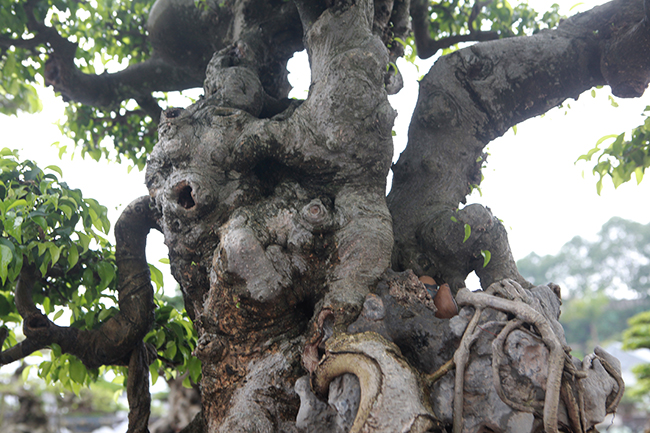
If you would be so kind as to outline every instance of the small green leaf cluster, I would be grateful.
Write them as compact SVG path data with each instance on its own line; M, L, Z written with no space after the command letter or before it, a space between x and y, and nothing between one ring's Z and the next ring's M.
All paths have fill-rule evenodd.
M514 7L506 0L501 0L487 3L476 16L473 22L468 22L476 1L449 0L440 2L430 1L429 8L431 18L429 29L432 38L439 39L455 35L467 34L474 31L492 31L497 32L504 37L513 36L531 35L545 28L554 28L563 17L559 14L559 4L553 4L550 9L541 16L526 3L520 3Z
M27 55L24 49L10 49L5 51L4 55L0 60L0 113L8 115L15 115L20 111L31 113L39 112L42 108L42 104L38 96L36 89L32 84L38 71L32 62L26 62L26 65L22 65L23 60ZM0 7L0 22L3 12Z
M201 375L201 362L191 354L197 345L197 334L187 314L181 305L182 301L180 298L169 298L161 296L155 298L157 307L155 311L155 321L153 329L145 336L144 341L156 347L159 358L150 365L150 371L153 385L162 374L167 379L176 378L186 373L183 383L187 388L199 382ZM162 278L162 274L151 264L152 272L152 279L155 283L158 278Z
M21 40L28 41L35 36L34 29L29 26L29 7L33 8L34 18L57 31L62 36L79 45L82 50L77 50L78 64L85 73L94 73L96 68L92 64L98 60L105 65L110 60L121 62L137 63L150 56L151 48L146 39L146 20L153 0L136 0L127 2L108 0L98 0L91 2L84 2L61 0L44 0L36 2L26 2L10 0L0 0L0 37L6 40ZM19 77L33 80L37 71L41 74L47 51L44 45L27 49L7 50L2 57L16 65L16 70L32 68L33 75L24 75L20 72Z
M602 192L603 180L606 176L610 177L615 188L626 182L630 181L633 173L638 184L642 181L646 167L650 167L650 117L646 114L643 124L634 129L629 140L625 140L626 133L604 136L598 140L595 147L585 154L580 156L578 160L590 161L598 153L597 162L593 169L594 174L600 175L596 185L598 194ZM600 145L604 142L612 139L613 141L606 149L601 149ZM650 111L649 105L644 112Z
M78 359L71 355L61 353L61 348L54 343L51 348L51 360L42 361L38 367L38 376L43 379L49 384L56 384L79 395L82 388L96 382L100 375L106 371L106 367L101 367L97 369L89 369Z
M419 69L415 62L417 57L417 50L414 37L410 35L403 39L396 37L393 39L393 43L398 43L402 45L404 49L404 53L403 58L408 62L416 66L419 71Z
M121 102L121 107L117 110L109 110L70 102L65 109L66 121L59 123L60 132L74 141L76 147L80 148L82 157L89 156L97 162L104 156L107 160L114 160L119 163L124 159L129 161L140 170L143 170L146 164L147 155L152 151L157 139L156 123L137 106L131 110L132 100Z
M632 350L642 348L646 348L650 349L650 310L636 315L629 319L628 322L629 328L623 333L624 343L624 348Z
M0 152L0 225L2 235L0 239L0 278L3 288L10 286L16 279L25 261L38 269L43 278L64 276L60 284L52 279L48 292L52 290L53 300L70 294L70 281L65 281L70 273L80 272L90 284L93 280L89 272L100 275L102 289L108 287L115 273L113 267L109 272L105 260L112 260L112 250L107 240L102 236L111 229L106 208L93 199L84 198L80 190L70 188L64 183L59 181L56 174L61 175L61 170L55 166L46 167L44 172L31 161L19 161L17 152L4 148ZM91 242L99 247L95 250L90 250ZM92 262L98 263L90 268L83 269Z

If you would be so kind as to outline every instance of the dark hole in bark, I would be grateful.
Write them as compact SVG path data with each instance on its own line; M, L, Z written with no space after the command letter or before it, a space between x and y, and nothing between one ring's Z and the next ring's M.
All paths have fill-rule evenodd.
M253 172L259 181L261 194L265 197L270 196L273 192L276 186L286 177L287 171L287 167L275 160L270 158L265 158L258 163L253 170Z
M179 205L186 209L190 209L194 207L196 203L195 202L192 196L192 189L190 185L185 184L185 185L181 187L178 197L177 201Z
M35 315L34 315L27 320L28 324L28 327L32 329L40 328L44 328L48 326L49 321L48 320L45 316Z

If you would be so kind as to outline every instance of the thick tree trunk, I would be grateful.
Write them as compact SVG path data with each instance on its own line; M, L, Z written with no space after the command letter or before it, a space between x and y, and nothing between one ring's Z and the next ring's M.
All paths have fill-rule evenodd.
M559 29L534 36L476 45L440 59L424 79L405 152L394 167L394 187L385 205L385 180L392 156L391 127L395 115L385 97L395 76L383 38L391 17L402 23L406 2L338 1L295 1L313 74L309 97L305 102L268 103L280 81L266 82L264 34L243 24L232 44L217 52L208 65L205 98L187 109L169 109L161 117L160 138L147 167L147 186L159 212L175 278L180 282L188 311L200 335L195 355L203 361L202 414L192 428L212 432L297 431L441 431L453 424L454 431L515 431L558 430L558 424L573 431L587 431L607 412L614 411L623 389L614 361L601 351L583 364L569 358L559 322L559 288L555 285L532 287L517 272L502 225L482 206L457 207L480 180L484 146L519 121L543 112L594 85L609 83L621 94L630 95L647 84L645 63L630 61L627 75L621 67L612 73L612 51L630 53L620 45L635 40L645 47L644 16L640 2L620 1L565 22ZM452 320L436 318L436 301L416 276L427 276L459 293L460 315ZM475 270L489 294L473 295L463 288L466 275ZM243 1L241 11L255 2Z
M203 362L203 414L209 431L279 431L295 422L299 401L292 387L304 372L300 361L304 350L304 365L312 371L319 359L318 345L326 332L341 331L360 313L364 299L389 263L392 244L391 220L384 200L385 182L392 155L391 129L394 113L387 100L384 83L389 54L381 40L372 34L373 14L372 3L366 1L313 10L312 1L298 6L305 29L305 39L312 67L312 83L309 100L272 119L258 119L249 113L260 114L264 99L253 97L261 89L255 68L247 67L248 40L236 41L237 49L218 53L211 62L212 74L206 81L207 98L187 110L167 110L162 116L159 142L150 159L146 179L152 195L163 216L161 223L170 252L173 273L183 288L187 307L200 332L197 355ZM231 88L236 81L244 87Z

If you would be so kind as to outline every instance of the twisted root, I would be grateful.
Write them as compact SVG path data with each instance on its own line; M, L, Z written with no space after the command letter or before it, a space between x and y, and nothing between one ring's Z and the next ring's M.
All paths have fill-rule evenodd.
M473 306L475 310L474 315L467 327L454 357L456 367L454 405L454 433L462 432L463 425L463 397L464 373L471 346L478 337L477 325L483 309L490 308L513 315L515 319L506 324L492 343L492 369L495 389L502 400L515 410L532 413L543 417L545 432L558 433L558 411L561 397L564 402L573 431L585 432L588 428L584 411L584 399L579 380L587 376L585 371L578 371L572 363L568 354L569 350L553 329L550 318L544 315L538 301L517 283L510 280L504 280L489 287L486 292L472 292L465 288L459 290L456 299L459 306ZM503 347L508 336L513 330L522 328L525 324L532 325L536 336L540 338L550 352L545 398L543 406L536 403L524 404L513 401L504 393L499 374L500 367L506 362ZM599 359L606 370L618 383L618 391L607 407L608 412L613 412L620 400L624 387L621 376L611 364L601 356L593 355ZM578 379L575 387L569 382Z

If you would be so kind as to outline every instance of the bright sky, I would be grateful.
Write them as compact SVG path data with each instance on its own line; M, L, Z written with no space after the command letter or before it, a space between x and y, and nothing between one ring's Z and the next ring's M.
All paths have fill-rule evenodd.
M644 223L650 222L650 205L646 200L650 195L650 180L646 179L639 187L633 180L615 190L607 179L600 197L596 193L596 179L590 174L592 166L587 163L574 164L578 157L593 147L598 139L605 135L628 131L642 122L642 110L650 101L649 96L636 100L618 100L619 108L612 107L608 99L609 89L598 90L595 100L588 92L576 101L567 101L571 109L555 109L542 118L532 119L519 125L516 136L512 131L489 145L488 165L484 172L485 179L481 186L483 196L473 195L469 200L489 206L495 215L502 219L507 229L515 258L521 258L533 251L539 254L553 254L575 235L593 238L602 225L614 215ZM144 183L144 173L134 170L128 175L126 167L104 161L82 160L77 154L71 162L69 154L60 160L53 142L63 141L54 122L62 118L64 103L48 89L41 92L45 108L41 113L16 117L0 117L0 147L18 148L22 158L33 159L42 167L53 164L63 168L64 179L70 186L82 189L84 196L94 198L109 207L111 220L115 222L122 208L132 200L147 193ZM417 95L417 77L427 72L428 66L422 65L419 72L411 65L399 62L407 86L397 95L390 98L399 115L396 124L396 158L404 147L410 117ZM164 269L156 260L166 256L166 249L162 243L162 236L156 232L149 239L148 260ZM574 0L562 3L561 13L569 14L592 7L591 3L582 5L569 12ZM539 11L552 2L543 0L534 2ZM309 79L303 68L295 79ZM165 285L171 289L176 283L168 276ZM298 90L296 95L305 97L305 90ZM306 90L308 84L293 83ZM302 55L302 63L306 66L306 56Z

